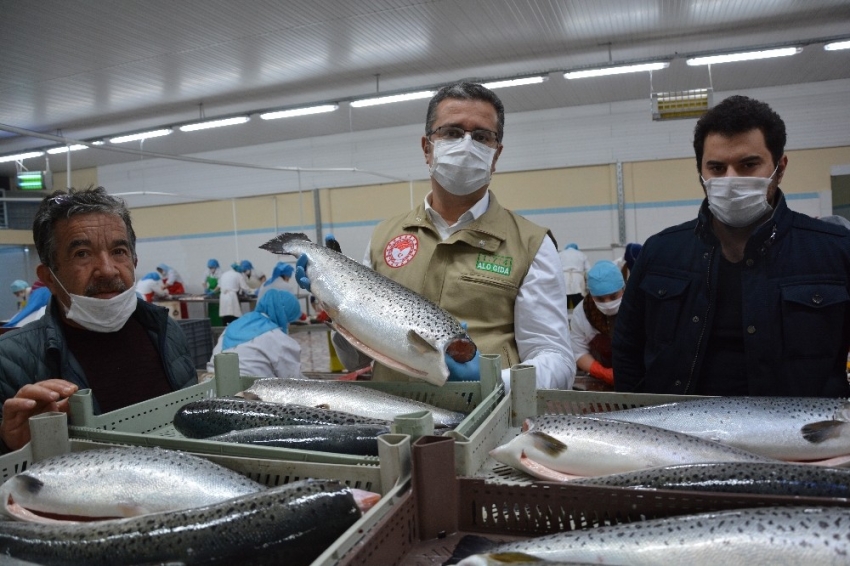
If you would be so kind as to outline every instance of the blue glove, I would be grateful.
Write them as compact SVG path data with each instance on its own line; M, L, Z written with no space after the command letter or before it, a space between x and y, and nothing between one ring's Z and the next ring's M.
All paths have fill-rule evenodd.
M311 281L306 274L306 269L308 261L308 258L306 254L301 254L296 263L295 276L297 284L303 289L310 292Z
M470 361L463 363L456 362L447 353L445 356L446 363L449 369L449 374L448 381L452 382L463 381L480 381L480 352L476 351L475 355Z

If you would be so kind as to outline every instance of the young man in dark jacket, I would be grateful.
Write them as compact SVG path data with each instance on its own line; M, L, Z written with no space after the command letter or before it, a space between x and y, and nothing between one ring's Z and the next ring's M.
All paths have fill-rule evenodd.
M706 197L695 220L665 230L647 240L630 277L619 313L613 342L615 387L621 391L715 395L848 397L849 391L846 369L850 330L850 232L790 210L779 186L789 161L784 152L786 137L784 121L766 104L743 96L732 96L707 112L696 124L694 142L698 170Z
M43 200L33 223L33 235L41 263L36 273L53 295L43 318L0 337L0 400L3 404L3 419L0 425L0 451L20 449L29 439L28 418L45 411L68 411L67 398L80 388L91 388L97 412L107 412L149 399L197 383L196 373L184 334L163 308L150 305L136 296L134 271L136 266L135 239L129 213L123 202L109 195L102 187L83 191L55 192Z

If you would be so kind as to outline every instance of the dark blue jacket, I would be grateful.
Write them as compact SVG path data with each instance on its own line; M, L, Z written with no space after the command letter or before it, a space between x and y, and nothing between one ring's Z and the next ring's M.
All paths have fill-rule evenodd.
M850 334L850 231L790 210L780 190L773 217L753 233L745 248L742 275L742 324L749 395L844 397L850 396L846 368ZM710 214L704 200L697 219L659 232L647 240L631 273L617 319L613 340L615 388L619 391L692 394L698 382L714 315L721 246L710 228Z

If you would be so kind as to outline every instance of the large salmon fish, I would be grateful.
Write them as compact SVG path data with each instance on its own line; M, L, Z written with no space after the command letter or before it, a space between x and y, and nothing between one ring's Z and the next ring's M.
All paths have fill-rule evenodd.
M443 385L449 376L449 370L445 361L446 354L457 362L464 363L473 359L477 349L460 323L449 313L431 301L415 292L334 250L313 244L303 233L284 233L259 247L272 252L299 257L305 253L308 259L307 272L311 282L310 290L322 304L331 319L331 326L341 334L356 348L375 360L395 370L436 385Z

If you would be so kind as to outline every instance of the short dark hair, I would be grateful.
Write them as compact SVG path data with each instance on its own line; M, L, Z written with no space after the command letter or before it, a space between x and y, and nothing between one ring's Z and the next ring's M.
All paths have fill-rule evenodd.
M439 89L429 102L425 125L426 135L430 135L433 130L433 126L436 120L437 107L442 100L449 98L467 100L479 100L487 102L493 105L497 113L498 123L496 134L500 143L503 137L505 113L503 104L494 92L479 84L467 82L456 82Z
M698 120L694 132L694 146L698 170L701 171L701 166L704 150L705 139L711 133L717 133L728 137L750 131L758 128L764 136L766 145L776 166L783 155L787 137L784 123L780 116L766 103L741 95L736 95L727 98L709 110Z
M120 217L124 221L127 231L132 257L136 259L135 243L136 238L132 225L129 210L123 200L109 195L103 187L89 188L81 190L71 188L67 192L60 190L54 191L43 199L33 221L33 238L41 263L52 270L56 269L57 263L55 233L55 225L57 221L70 218L77 215L90 213L113 214Z

